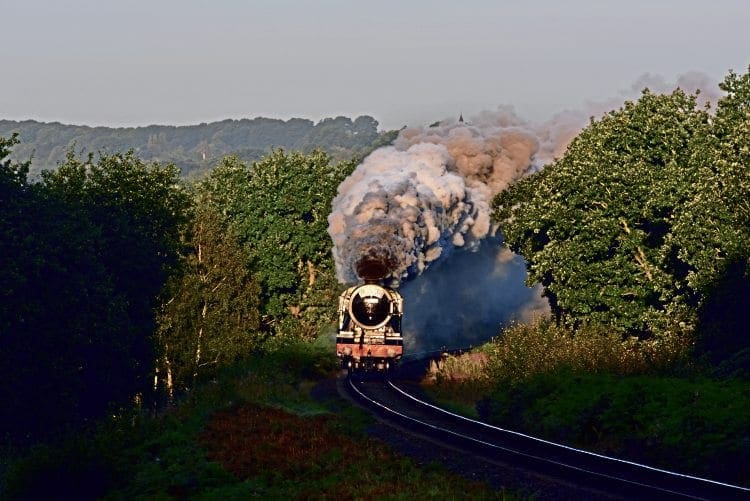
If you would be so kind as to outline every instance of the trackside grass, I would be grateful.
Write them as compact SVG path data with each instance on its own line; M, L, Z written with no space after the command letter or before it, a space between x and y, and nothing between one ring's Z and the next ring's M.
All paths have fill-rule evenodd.
M481 483L467 481L436 466L419 468L411 460L395 455L385 444L367 438L365 431L371 416L341 401L321 402L309 396L315 382L331 376L337 363L329 350L303 343L256 355L205 382L155 419L140 413L121 413L90 433L61 438L57 443L40 446L2 458L6 465L0 479L0 497L4 499L245 499L253 496L265 499L442 499L517 499L521 497L507 492L498 492Z

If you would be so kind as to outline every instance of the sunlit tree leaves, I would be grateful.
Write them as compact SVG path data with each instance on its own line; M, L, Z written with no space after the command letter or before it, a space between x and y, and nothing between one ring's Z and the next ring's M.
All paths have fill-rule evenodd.
M249 168L249 181L245 187L246 192L232 224L235 231L247 249L250 266L260 279L263 288L265 325L276 333L294 333L298 335L315 336L323 319L331 319L335 308L336 284L331 253L332 244L327 233L328 221L332 200L340 183L354 168L354 162L334 163L326 153L318 151L308 154L277 150Z
M574 326L584 322L612 325L625 333L648 336L684 323L682 307L689 299L685 286L686 264L678 258L668 242L677 212L692 197L692 185L697 179L697 170L691 160L693 142L706 134L709 120L706 112L696 108L695 98L677 90L672 95L655 95L645 91L641 98L592 122L572 143L563 157L537 174L517 184L495 200L495 217L501 221L506 242L528 260L529 282L541 282L559 320Z
M750 72L741 76L731 71L720 87L728 94L719 101L707 138L694 148L694 158L699 174L693 189L693 197L682 209L675 221L673 243L681 259L689 263L687 282L699 299L698 322L698 349L715 362L728 359L735 369L741 368L750 375L750 339L747 335L747 311L750 306L750 157Z
M193 219L186 233L186 247L181 269L170 279L159 316L158 340L161 351L159 362L160 379L171 395L177 389L191 387L200 375L209 374L248 355L261 346L264 336L260 328L260 289L247 266L246 254L233 233L228 228L227 218L220 213L210 194L216 180L211 176L195 188ZM226 165L215 172L220 178L225 172ZM218 201L225 203L229 200L225 198Z
M750 305L748 269L750 250L750 76L731 72L720 86L727 94L709 111L696 108L695 98L678 91L660 97L645 91L641 99L594 121L572 142L563 158L496 197L494 208L508 244L527 259L530 282L541 282L558 319L573 326L583 323L604 323L625 333L646 336L667 332L696 331L700 343L723 347L724 354L744 350L748 342L738 326L743 324L733 317Z

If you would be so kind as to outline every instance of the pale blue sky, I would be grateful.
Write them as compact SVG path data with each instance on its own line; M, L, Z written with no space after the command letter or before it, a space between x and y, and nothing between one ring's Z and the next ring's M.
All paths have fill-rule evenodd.
M222 119L263 116L285 118L296 116L318 120L325 116L371 114L386 128L423 124L460 113L467 115L506 104L514 105L521 115L539 121L558 111L618 95L644 73L656 73L671 81L684 72L700 71L719 82L730 68L745 73L750 63L750 0L735 0L526 1L444 0L321 1L137 0L115 2L104 0L0 0L0 119L28 119L94 125L188 124Z

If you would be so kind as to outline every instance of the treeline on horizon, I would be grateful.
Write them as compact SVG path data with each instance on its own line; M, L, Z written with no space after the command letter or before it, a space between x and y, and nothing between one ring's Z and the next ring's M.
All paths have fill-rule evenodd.
M381 144L387 144L395 137L396 131L379 131L377 121L371 116L363 115L353 119L342 116L323 119L316 123L308 119L292 118L287 120L259 117L251 119L232 119L186 126L154 125L135 127L94 127L51 122L0 120L0 137L8 137L17 132L21 142L14 147L9 158L20 163L33 158L29 175L36 180L43 170L52 170L65 161L69 151L111 154L131 150L142 160L176 164L183 178L196 178L205 173L226 156L235 156L246 162L258 160L276 148L306 152L321 149L337 160L346 160L363 155Z

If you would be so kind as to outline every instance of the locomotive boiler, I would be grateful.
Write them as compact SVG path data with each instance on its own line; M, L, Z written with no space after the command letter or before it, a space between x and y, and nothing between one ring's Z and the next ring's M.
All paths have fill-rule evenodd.
M366 371L370 370L386 372L392 370L403 355L403 342L401 326L403 299L397 291L370 281L363 284L351 287L340 295L338 310L338 329L336 343L337 355L341 361L341 366L349 371Z

